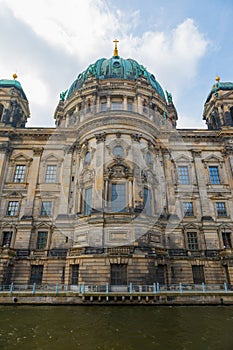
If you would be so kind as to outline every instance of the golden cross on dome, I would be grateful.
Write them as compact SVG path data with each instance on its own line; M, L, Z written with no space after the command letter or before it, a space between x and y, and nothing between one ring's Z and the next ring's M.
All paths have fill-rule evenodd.
M118 56L118 52L117 43L120 41L116 39L112 41L116 44L115 45L113 56L115 56L113 57Z

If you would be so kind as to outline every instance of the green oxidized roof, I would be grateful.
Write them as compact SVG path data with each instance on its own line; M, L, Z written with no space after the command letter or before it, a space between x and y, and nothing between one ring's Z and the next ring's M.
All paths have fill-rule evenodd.
M100 80L112 78L132 80L135 80L140 77L144 76L161 97L165 100L165 96L162 88L155 78L153 74L149 73L145 68L136 61L132 59L124 59L118 56L114 56L109 59L104 58L98 59L95 63L90 65L85 71L79 74L77 78L73 83L68 91L67 98L68 98L77 90L81 88L84 83L86 79L92 76Z
M233 83L231 82L219 82L219 81L215 83L212 87L211 91L208 96L206 100L206 104L209 101L213 93L217 94L217 91L220 90L233 90Z
M19 81L18 81L14 79L15 80L0 79L0 88L4 88L4 87L8 88L12 87L17 89L21 94L24 99L27 100L27 98L25 94Z

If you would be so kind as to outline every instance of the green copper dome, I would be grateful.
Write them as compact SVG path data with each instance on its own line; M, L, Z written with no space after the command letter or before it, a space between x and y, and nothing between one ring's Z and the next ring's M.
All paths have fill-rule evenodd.
M12 88L10 87L14 88L19 91L23 99L27 100L27 98L19 81L16 80L0 79L0 88Z
M140 77L144 76L150 84L165 101L165 96L162 88L155 78L153 74L149 73L144 67L134 60L129 58L128 59L124 59L118 56L114 56L109 59L104 58L98 59L95 63L90 65L85 71L79 74L77 78L73 83L68 91L66 98L69 98L74 92L82 87L87 78L94 77L101 80L106 79L114 78L118 79L135 80Z
M206 100L206 104L211 98L212 94L215 94L216 98L218 95L218 90L233 90L233 83L231 82L223 82L217 81L212 87L212 88Z

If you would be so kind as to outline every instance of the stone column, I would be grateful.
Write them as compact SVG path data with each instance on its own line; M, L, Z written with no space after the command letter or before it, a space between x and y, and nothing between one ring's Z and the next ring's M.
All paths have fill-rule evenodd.
M68 213L68 207L70 187L71 175L71 169L72 155L73 149L69 148L67 154L65 149L65 152L64 161L61 168L60 180L61 184L60 199L58 215L60 214L67 215Z
M201 205L202 217L208 217L212 216L212 212L210 207L208 195L206 185L206 178L204 169L201 157L201 151L192 151L192 156L193 154L195 168L197 183L199 192L199 196Z
M24 217L32 217L33 213L33 209L35 197L35 193L36 191L39 173L40 161L43 150L43 148L33 148L33 160L29 170L28 179L28 185L27 198L24 211Z
M110 96L107 96L107 110L110 110L111 108L111 101Z
M124 95L123 100L123 110L127 111L128 107L127 109L128 106L127 105L127 97L128 96Z
M73 160L75 160L75 164L74 171L72 174L73 177L74 175L73 188L73 204L72 208L74 213L80 212L81 208L80 207L80 199L81 201L80 194L80 188L78 180L79 178L80 159L81 146L79 144L75 144L77 145L74 145L74 151Z
M174 167L169 151L167 149L163 149L162 152L163 158L163 162L165 177L165 186L167 194L167 204L166 202L167 208L167 212L171 214L174 213L175 213L175 196L174 185L172 175L172 170Z
M106 137L106 136L105 132L102 133L94 135L96 136L96 147L95 164L95 168L96 174L95 172L94 186L93 191L94 189L93 196L93 208L99 211L103 211L103 200L102 195L103 197L104 183L103 171L104 167L104 144Z
M1 195L2 189L4 185L5 180L4 178L6 175L6 170L8 170L8 165L7 167L9 157L13 149L8 146L8 142L5 142L0 145L0 197L1 199Z
M141 114L142 114L142 106L141 97L138 93L137 98L137 112Z

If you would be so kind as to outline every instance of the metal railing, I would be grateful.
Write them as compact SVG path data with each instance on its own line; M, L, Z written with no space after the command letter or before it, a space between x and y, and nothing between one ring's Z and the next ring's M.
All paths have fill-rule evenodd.
M108 284L102 285L91 285L81 284L77 285L67 284L41 284L37 283L29 284L18 284L12 283L8 285L0 285L0 293L5 292L12 293L23 292L35 294L36 293L57 293L68 293L91 294L115 294L119 295L124 294L153 294L192 293L223 293L233 292L233 285L225 283L221 284L187 284L183 283L175 284L164 284L154 283L151 285L138 285L131 283L128 285L112 285Z

